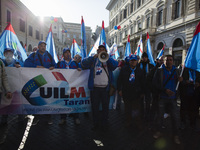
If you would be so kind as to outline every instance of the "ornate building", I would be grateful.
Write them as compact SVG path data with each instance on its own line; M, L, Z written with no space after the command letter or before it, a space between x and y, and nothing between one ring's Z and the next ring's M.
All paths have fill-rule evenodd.
M186 55L186 51L189 47L192 40L193 34L196 26L200 20L200 0L143 0L110 0L110 1L106 8L109 12L109 24L110 28L109 31L109 35L111 39L111 43L117 43L121 52L121 55L123 55L125 46L127 41L127 35L131 34L130 35L130 39L132 52L136 50L140 35L142 35L144 48L144 51L146 51L146 34L148 31L150 38L152 52L155 58L165 43L165 49L164 54L173 54L175 61L175 65L183 63ZM113 26L118 26L122 26L120 30L115 30Z

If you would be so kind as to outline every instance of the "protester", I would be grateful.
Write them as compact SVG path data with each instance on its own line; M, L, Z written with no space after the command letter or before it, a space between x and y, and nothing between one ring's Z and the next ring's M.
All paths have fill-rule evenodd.
M150 112L150 122L151 120L150 124L155 122L155 119L157 115L158 117L159 104L158 106L159 97L159 93L153 86L153 85L152 81L155 73L158 68L162 65L164 60L163 61L163 56L160 57L160 58L156 60L156 66L152 68L148 75L147 76L147 86L150 90L150 91L152 94L152 100Z
M175 143L180 144L180 140L178 134L177 126L178 120L177 107L176 90L176 86L178 81L181 81L181 78L177 78L179 77L179 71L173 64L173 56L171 55L166 55L164 58L164 64L159 68L157 70L154 76L153 81L154 88L160 93L159 108L158 126L154 128L157 130L155 134L154 133L154 138L157 138L161 136L161 128L163 124L164 115L165 111L165 107L168 107L170 116L171 118L172 129Z
M93 56L91 56L82 60L81 65L83 69L90 69L90 73L88 83L88 87L90 90L90 94L92 110L93 118L93 125L94 125L92 129L95 130L99 129L101 123L103 130L107 129L108 122L109 102L109 92L110 85L113 81L113 75L112 71L115 70L118 65L118 62L111 58L110 58L105 62L100 62L98 55L102 52L107 52L106 47L103 45L99 45L97 52L98 53ZM100 102L102 105L102 120L100 120L100 110L99 112L100 106Z
M180 97L181 101L180 110L180 116L181 122L180 129L185 129L187 125L187 115L189 118L190 122L190 126L191 128L197 130L196 121L198 114L199 110L198 109L198 96L200 84L200 73L194 70L188 68L184 68L183 75L182 74L183 80L179 86L180 92Z
M137 66L137 56L135 55L131 55L129 59L129 65L126 66L121 69L120 74L118 80L118 87L119 95L123 97L124 104L125 108L126 120L126 126L129 127L131 126L132 122L132 117L134 117L138 128L142 129L141 114L141 104L140 100L143 90L144 82L144 74L142 70Z
M38 48L37 46L34 46L32 52L36 52Z
M80 66L81 56L79 55L75 55L74 60L72 60L71 55L70 49L68 48L64 48L63 51L63 59L59 62L57 63L56 68L71 69L76 69L80 71L81 71L81 64ZM61 121L60 119L59 125L61 125L66 124L66 120L67 114L61 114L60 117ZM79 113L76 113L72 114L72 115L74 119L75 124L79 125L80 124Z
M144 100L140 101L142 102L142 110L143 108L142 113L144 114L142 114L145 119L145 120L149 121L150 117L150 113L151 97L151 93L149 88L147 87L149 86L145 86L143 90L144 90L144 99L142 98ZM150 71L154 66L151 64L150 64L147 53L145 52L143 52L141 62L140 60L139 67L143 70L145 77L144 79L143 79L145 83L146 85L147 83L147 76Z
M42 68L49 68L47 69L52 70L54 69L56 64L55 61L51 55L47 50L46 52L46 42L44 41L40 41L38 44L38 49L35 53L31 53L27 59L26 59L24 63L24 67ZM35 115L35 116L34 120L33 125L36 125L38 123L39 119L38 120L38 115ZM53 124L52 120L51 115L47 115L48 117L48 123L49 125Z
M10 48L5 48L4 51L4 55L5 59L2 59L3 63L4 63L5 67L13 67L20 68L21 66L19 62L20 61L15 60L13 57L14 53L14 49ZM2 115L2 122L3 124L7 124L8 116L9 115ZM20 125L22 125L24 117L24 115L18 115L18 120Z
M12 95L9 83L8 84L8 80L7 73L6 73L4 64L0 58L0 106L2 102L2 94L3 90L4 90L6 98L9 99L13 98L12 97ZM1 120L0 126L3 127L7 126L7 117L5 118L6 117L2 117ZM4 143L6 138L6 137L5 133L1 132L0 139L0 144ZM6 132L5 130L4 132Z

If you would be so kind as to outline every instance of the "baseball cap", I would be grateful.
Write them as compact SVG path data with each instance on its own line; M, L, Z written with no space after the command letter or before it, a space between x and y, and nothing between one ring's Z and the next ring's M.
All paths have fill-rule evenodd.
M135 55L131 55L129 59L130 60L137 60L137 56Z
M43 43L46 45L47 45L45 41L40 41L38 44L38 46Z
M4 51L4 53L8 51L12 51L10 52L14 53L14 49L10 48L5 48Z
M68 48L64 48L63 50L63 54L67 51L71 52L70 51L70 49Z

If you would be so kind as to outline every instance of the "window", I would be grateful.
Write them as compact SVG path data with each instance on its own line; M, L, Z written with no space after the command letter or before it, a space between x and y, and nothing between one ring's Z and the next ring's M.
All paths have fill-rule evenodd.
M117 43L117 36L115 36L115 43Z
M150 26L150 17L147 17L146 22L146 27L149 28Z
M24 22L21 18L20 20L20 31L25 32L25 20Z
M33 29L32 26L29 25L29 36L32 36L33 35L32 31L33 33Z
M163 10L160 10L158 13L158 26L162 24L163 18Z
M68 38L70 38L70 34L68 32L67 37Z
M8 9L7 12L7 23L11 23L11 13Z
M54 29L56 29L56 26L54 26Z
M79 39L81 39L81 33L79 36Z
M127 30L125 30L124 33L124 38L128 37L127 36Z
M73 34L73 38L76 38L76 36L77 35Z
M140 31L142 29L141 22L138 22L138 31Z
M40 31L36 30L36 39L39 40L39 32Z
M134 12L133 11L133 0L132 0L130 6L130 13Z
M130 33L133 34L133 28L134 30L133 26L131 26L131 30Z
M122 20L122 10L120 13L120 23Z
M120 36L119 42L122 42L122 33L121 31Z
M125 19L127 16L127 6L124 10L124 15L123 19Z
M173 46L174 47L179 47L183 46L183 43L181 39L179 38L178 38L174 41Z
M175 19L180 17L181 7L180 8L181 4L180 0L177 0L175 3Z
M41 40L43 40L43 34L41 34Z
M28 50L30 53L32 51L32 47L29 43Z
M137 7L138 9L141 5L141 0L137 0Z
M118 16L116 16L116 26L118 23Z

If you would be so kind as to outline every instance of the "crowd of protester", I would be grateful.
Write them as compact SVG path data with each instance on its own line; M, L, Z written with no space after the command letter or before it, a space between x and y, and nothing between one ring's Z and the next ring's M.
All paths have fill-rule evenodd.
M92 131L101 130L106 131L108 127L109 101L110 97L109 93L111 85L115 85L117 94L116 99L117 102L116 107L117 110L122 107L121 103L124 102L124 109L126 118L125 127L130 128L134 123L140 131L146 127L155 131L154 138L158 138L162 135L162 131L165 127L164 121L166 117L170 117L173 136L175 143L180 144L179 131L187 128L191 128L195 131L199 132L199 128L197 125L197 118L199 117L200 95L200 73L185 67L182 76L180 76L181 69L173 65L173 56L171 55L162 56L156 60L156 66L149 63L147 52L143 53L141 58L135 55L128 56L123 60L117 61L110 57L106 62L101 62L98 56L103 52L108 52L103 44L99 46L96 54L81 60L81 56L77 54L74 58L71 58L70 48L63 48L63 56L62 60L56 63L51 55L46 50L46 44L44 41L40 41L38 45L25 61L22 65L13 58L14 50L8 48L4 50L5 59L0 60L0 67L1 71L0 75L1 93L3 88L5 89L7 98L11 98L12 95L5 70L5 67L17 67L48 68L50 71L56 68L63 69L76 69L79 71L89 69L90 71L88 83L88 87L90 91L91 105L93 120L93 124ZM60 114L60 120L59 125L66 124L66 119L68 114ZM75 124L79 125L80 123L79 112L71 115L74 119ZM8 115L1 115L1 126L6 126ZM53 124L52 115L47 115L49 125ZM39 122L38 115L35 115L33 125L35 125ZM23 115L18 115L19 121L22 121L24 117ZM177 101L180 98L180 109L178 108ZM178 82L180 83L178 89L176 88ZM101 110L99 109L100 105L103 106Z

